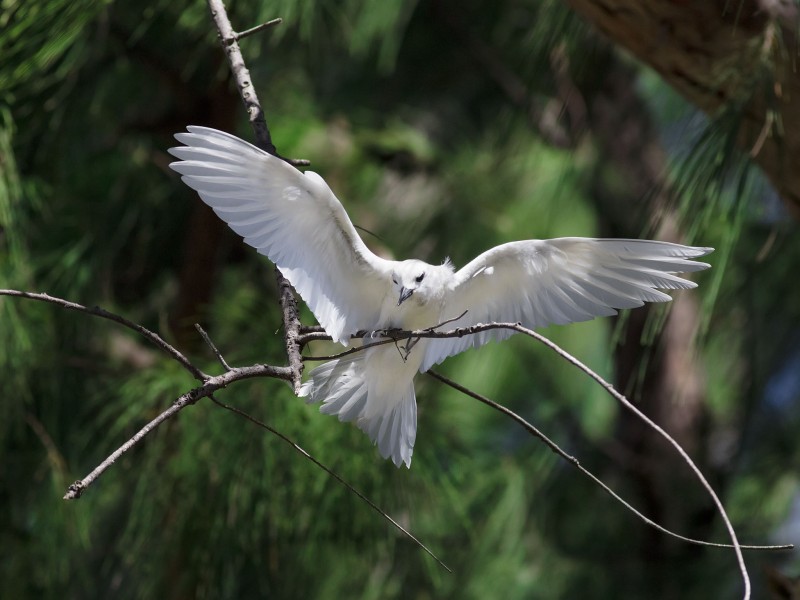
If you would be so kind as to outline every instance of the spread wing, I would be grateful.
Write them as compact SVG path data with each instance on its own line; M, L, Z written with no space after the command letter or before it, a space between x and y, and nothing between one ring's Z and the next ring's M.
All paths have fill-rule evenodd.
M692 289L697 285L674 274L705 269L710 265L690 260L711 253L713 248L701 248L656 241L620 239L560 238L549 240L530 240L503 244L483 253L456 273L446 297L446 310L441 320L456 317L467 310L465 316L447 325L454 328L494 322L518 322L530 328L584 321L597 317L617 314L617 310L639 307L646 302L665 302L672 298L658 289ZM513 331L497 329L463 337L430 340L420 371L424 371L448 357L491 340L508 338Z
M391 263L374 255L361 240L341 204L321 177L313 172L302 173L285 162L230 134L204 127L190 126L187 133L175 134L176 139L185 145L168 150L181 161L171 163L170 167L182 175L182 180L198 192L202 200L250 245L273 261L302 297L326 331L334 340L346 344L350 335L361 329L374 328L386 288L387 273L391 271Z

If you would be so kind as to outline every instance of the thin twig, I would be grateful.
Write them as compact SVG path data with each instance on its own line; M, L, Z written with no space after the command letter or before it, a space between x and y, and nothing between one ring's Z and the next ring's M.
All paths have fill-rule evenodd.
M608 382L595 372L576 358L545 337L528 328L524 327L517 322L497 325L522 333L539 341L555 352L564 359L586 373L627 409L631 411L641 420L665 439L678 453L694 473L715 504L729 534L743 581L745 589L744 596L745 600L750 597L751 589L751 584L739 542L732 524L721 501L700 470L686 452L674 438L637 408Z
M694 539L675 533L653 521L640 512L584 467L580 463L577 458L567 453L553 441L525 419L510 409L449 379L435 371L429 370L427 374L445 384L485 404L507 416L519 424L531 434L541 440L555 453L572 464L607 493L619 502L643 521L663 533L689 543L698 545L725 548L733 548L734 546L730 544L717 543ZM786 550L793 549L793 544L764 546L756 545L741 545L741 548L760 550Z
M66 500L78 499L88 487L123 455L137 444L164 421L175 415L187 406L197 401L196 391L200 388L196 388L180 396L170 407L148 423L133 436L104 460L85 477L72 483L63 497Z
M446 570L452 574L451 569L417 538L368 498L331 469L325 465L292 440L282 433L245 412L237 408L219 401L211 394L210 399L217 405L236 414L265 429L278 437L337 481L353 493L416 544L434 559Z
M434 331L439 328L445 325L458 321L468 313L468 309L462 312L461 314L456 317L450 318L443 321L431 327L426 329L430 331Z
M201 386L188 391L175 400L172 405L149 422L133 436L110 455L84 478L77 481L70 485L64 497L66 500L79 498L86 489L124 454L136 445L163 422L172 417L185 408L195 403L201 398L210 396L214 392L239 380L258 377L270 377L291 381L292 375L288 367L277 367L266 365L255 365L248 367L234 368L220 375L213 377L208 377Z
M232 36L224 39L225 43L229 44L240 40L246 37L254 34L282 23L282 18L276 18L241 32L234 32Z
M392 336L372 342L369 342L332 355L313 356L302 356L302 361L326 361L339 359L348 355L367 350L368 349L374 347L397 342L398 340Z
M196 367L180 352L157 334L138 324L126 318L106 310L98 306L89 307L43 293L37 293L6 289L0 289L0 295L19 297L50 303L72 310L109 320L122 325L138 333L179 363L196 379L202 381L210 377Z
M223 356L216 346L212 341L209 336L202 327L199 323L195 323L195 327L205 342L210 348L222 366L226 371L230 371L232 369L225 360Z
M749 598L751 590L751 585L745 562L741 551L741 547L732 524L721 501L713 488L688 454L673 437L636 407L623 395L602 377L576 358L545 337L528 328L524 327L519 324L513 324L512 329L535 339L545 345L567 361L586 373L627 409L632 412L642 421L664 438L678 453L694 473L715 504L729 534L743 580L745 589L745 598Z

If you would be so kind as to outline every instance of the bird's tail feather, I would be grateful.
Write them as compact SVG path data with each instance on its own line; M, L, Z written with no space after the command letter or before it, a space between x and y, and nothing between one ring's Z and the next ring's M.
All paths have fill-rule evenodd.
M381 389L380 382L370 382L365 367L364 353L358 353L324 363L311 371L308 381L301 386L298 394L310 403L323 401L320 411L324 414L337 415L340 421L352 422L369 436L384 458L390 458L398 468L403 464L410 468L416 434L416 401L412 379L402 390L397 386L387 389Z

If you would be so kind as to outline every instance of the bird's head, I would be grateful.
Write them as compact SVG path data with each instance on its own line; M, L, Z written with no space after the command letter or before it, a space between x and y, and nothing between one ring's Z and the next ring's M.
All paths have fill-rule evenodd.
M393 288L397 298L397 306L401 305L413 295L419 304L425 304L436 295L442 292L443 277L452 274L452 268L448 262L440 266L431 265L419 260L407 260L398 263L392 273Z

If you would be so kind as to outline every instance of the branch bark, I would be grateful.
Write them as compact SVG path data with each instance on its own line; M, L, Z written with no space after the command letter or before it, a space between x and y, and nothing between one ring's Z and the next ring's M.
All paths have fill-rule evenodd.
M234 368L220 375L207 378L200 387L195 388L181 395L171 406L149 422L103 461L85 477L71 484L63 498L67 500L79 498L86 489L124 454L131 449L166 420L172 417L188 406L193 404L203 397L208 397L216 391L240 380L257 377L269 377L290 380L291 376L290 370L286 367L275 367L267 365L256 365L249 367Z
M193 365L181 352L164 340L159 335L136 323L119 315L110 312L98 306L90 307L42 293L29 292L7 289L0 289L0 296L12 296L35 300L57 305L67 309L85 313L115 322L138 333L156 346L186 369L194 378L203 381L210 377Z
M240 95L243 102L256 138L256 145L267 152L280 158L273 143L263 110L252 82L238 43L240 35L234 31L222 0L208 0L208 5L230 65ZM281 306L284 328L285 348L289 365L292 370L292 383L294 394L298 393L302 377L303 365L300 355L300 347L297 342L300 326L296 301L290 284L276 267L275 271L279 292L279 301Z
M227 56L231 70L250 122L255 134L257 146L269 153L277 156L277 151L272 141L270 132L266 122L264 113L251 80L249 71L246 66L238 43L239 35L233 28L222 0L208 0L208 5L222 44Z
M797 46L797 8L793 3L762 0L679 2L671 0L566 0L573 9L607 36L613 43L626 49L657 72L684 97L712 117L724 106L741 106L742 120L738 133L739 147L751 155L780 194L787 208L796 219L800 219L800 171L795 164L800 151L800 78L795 67L795 50Z

